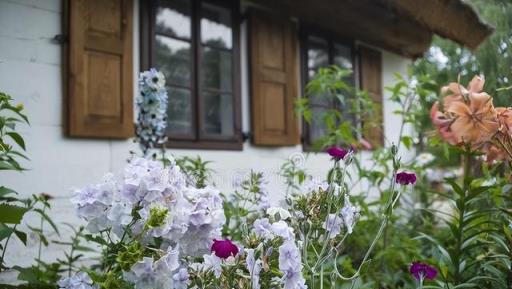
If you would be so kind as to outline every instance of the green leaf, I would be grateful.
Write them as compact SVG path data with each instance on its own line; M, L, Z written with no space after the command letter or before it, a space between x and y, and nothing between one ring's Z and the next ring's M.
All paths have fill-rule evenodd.
M5 161L0 161L0 170L18 170L20 169L16 167L9 163Z
M101 245L107 246L108 244L104 239L99 236L94 236L90 234L88 234L84 236L86 240L97 243Z
M14 266L13 269L21 273L18 274L18 280L21 280L26 281L33 284L36 283L38 283L38 277L36 273L35 274L34 269L33 267L25 268L18 266Z
M21 231L17 230L14 231L14 232L20 241L22 241L22 242L26 247L27 238L27 234Z
M34 209L34 211L38 213L39 213L44 220L49 223L54 230L57 234L58 235L60 235L59 231L56 225L55 224L47 214L42 210L38 208Z
M23 216L27 211L27 209L22 207L17 206L8 204L0 204L0 222L10 224L18 224L22 221Z
M1 186L0 189L0 198L4 197L10 194L15 194L15 195L19 194L15 191L11 189L4 186Z
M18 133L14 132L8 132L5 134L9 136L24 150L26 150L25 143L23 139Z
M402 136L402 142L406 147L407 149L411 149L412 145L413 145L413 141L412 137L408 136Z
M0 223L0 241L1 241L9 236L13 233L13 229L9 227L2 223Z

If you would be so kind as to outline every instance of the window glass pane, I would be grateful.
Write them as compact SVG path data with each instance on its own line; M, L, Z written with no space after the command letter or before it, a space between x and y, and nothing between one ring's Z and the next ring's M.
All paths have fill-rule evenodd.
M168 125L167 129L170 133L183 134L189 134L193 133L192 122L192 106L191 95L190 90L173 87L168 87L169 102L168 107Z
M316 141L322 137L326 136L327 132L326 125L324 121L324 116L328 108L320 107L312 107L312 115L313 115L310 123L309 124L309 143L314 145L315 141Z
M203 49L201 69L201 84L202 88L211 88L225 92L232 92L232 52L205 47Z
M308 37L308 68L315 68L324 67L329 64L328 49L327 41L316 37Z
M160 1L156 11L156 30L158 33L162 33L173 36L185 38L189 39L191 35L190 6L190 0L170 0L166 1Z
M232 47L232 31L231 27L232 23L231 15L231 11L223 7L216 6L209 3L202 3L201 36L201 42L208 45L231 49Z
M156 62L156 66L165 75L167 82L185 86L190 86L191 72L191 66L190 62L191 52L191 46L189 42L174 39L169 37L157 35L155 40Z
M349 69L353 70L353 66L351 48L347 46L338 44L334 44L334 63L342 68Z
M203 100L203 114L202 118L203 124L203 131L207 134L211 135L232 136L234 135L233 102L233 98L232 94L203 93L202 102Z

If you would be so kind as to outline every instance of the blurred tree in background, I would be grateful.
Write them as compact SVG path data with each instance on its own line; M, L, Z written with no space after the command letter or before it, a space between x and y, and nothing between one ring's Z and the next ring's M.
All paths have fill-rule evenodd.
M475 74L484 75L486 80L485 90L494 97L495 104L510 106L511 90L496 91L496 89L512 86L512 0L467 0L476 10L482 19L495 27L495 32L475 51L471 51L449 40L435 37L431 47L426 56L415 63L414 74L430 74L440 87L450 82L456 81L459 74L461 78L461 84L467 84Z

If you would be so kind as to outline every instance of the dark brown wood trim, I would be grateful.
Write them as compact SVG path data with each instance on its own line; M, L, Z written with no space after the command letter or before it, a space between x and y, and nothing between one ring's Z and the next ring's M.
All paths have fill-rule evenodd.
M63 118L64 128L64 135L67 136L70 134L69 107L69 100L71 93L69 83L69 47L70 19L70 5L69 0L64 0L62 3L62 20L61 27L62 31L61 34L68 40L62 43L61 50L61 58L62 62L61 67L62 71L61 78L62 79L61 88L63 92L62 98L63 102L61 114Z
M166 143L166 147L170 148L179 149L197 149L220 150L228 150L239 151L243 150L243 142L223 141L200 141L200 142L181 140L170 140Z

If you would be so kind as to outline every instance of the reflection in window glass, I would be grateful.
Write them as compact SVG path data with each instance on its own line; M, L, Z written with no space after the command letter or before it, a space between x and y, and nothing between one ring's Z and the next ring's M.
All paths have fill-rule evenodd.
M186 0L174 0L172 1L160 1L160 5L157 7L156 16L156 29L158 33L163 33L172 36L190 39L191 35L190 4L190 1Z
M203 49L201 71L201 84L203 88L212 88L226 92L232 92L232 52L206 47Z
M231 49L232 45L231 13L228 9L221 7L212 5L207 3L203 3L201 26L201 40L202 44Z
M191 95L190 90L178 88L170 87L168 89L169 100L168 109L168 124L167 128L170 133L183 134L188 134L192 133L192 106Z
M353 70L353 66L352 53L350 47L343 45L335 44L334 47L334 63L342 68Z
M233 105L233 96L230 94L206 93L203 96L203 102L204 106L202 119L203 123L203 129L206 134L214 135L229 136L234 135Z
M191 53L191 46L189 42L174 39L169 37L157 35L155 45L157 68L165 75L167 82L185 86L190 86L191 72L191 65L190 61Z
M354 69L353 63L352 50L350 46L342 44L329 37L322 37L309 35L306 39L306 62L304 63L307 81L312 80L320 68L335 65L345 69ZM337 109L342 115L341 122L346 121L350 121L355 123L355 117L350 111L351 99L353 99L353 95L349 94L345 91L339 91L336 99L325 95L308 95L313 115L311 122L307 126L308 137L305 141L307 145L312 145L321 138L326 136L327 130L326 124L323 120L326 112L331 109ZM353 85L354 83L354 74L346 78L346 82Z
M326 136L327 132L327 127L324 120L324 116L326 112L327 112L329 108L327 107L313 107L311 108L312 112L312 117L311 121L309 125L309 129L310 133L309 137L311 141L311 144L315 144L313 143L318 140L322 137Z
M308 46L308 62L307 64L309 69L315 69L321 67L327 66L329 61L328 49L328 45L326 41L315 37L309 37Z

